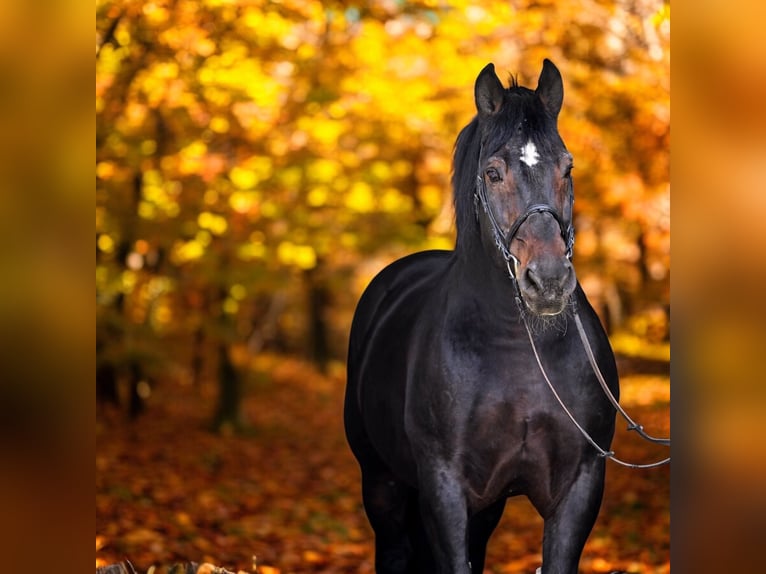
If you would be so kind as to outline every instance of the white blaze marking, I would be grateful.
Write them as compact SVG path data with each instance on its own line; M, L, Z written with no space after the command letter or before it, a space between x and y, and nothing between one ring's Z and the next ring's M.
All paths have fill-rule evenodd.
M520 160L526 164L531 167L537 164L539 159L539 155L537 151L536 147L530 139L522 149L521 152Z

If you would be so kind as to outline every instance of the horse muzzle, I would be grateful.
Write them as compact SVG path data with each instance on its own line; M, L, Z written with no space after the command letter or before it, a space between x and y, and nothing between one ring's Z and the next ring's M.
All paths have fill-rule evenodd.
M570 260L565 257L552 257L543 259L535 259L519 270L519 274L517 279L520 293L527 307L534 313L538 315L556 315L564 311L576 285L576 279L574 269Z

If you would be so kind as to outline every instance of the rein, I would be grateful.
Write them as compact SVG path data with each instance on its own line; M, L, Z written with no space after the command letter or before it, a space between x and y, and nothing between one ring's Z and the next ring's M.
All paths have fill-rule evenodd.
M605 451L577 421L560 397L544 369L527 320L519 286L515 271L519 263L518 259L510 252L510 245L520 226L534 213L550 213L559 225L566 247L566 257L571 260L574 241L574 229L571 223L566 226L557 211L547 204L534 204L515 220L508 233L504 233L497 221L486 194L486 187L480 173L477 177L476 191L474 195L474 207L478 218L478 202L481 202L484 211L488 217L496 246L505 260L507 269L514 288L516 301L539 369L550 390L565 413L587 441L595 448L601 457L608 458L623 466L631 468L653 468L669 463L670 457L651 463L641 464L626 462L616 457L613 451ZM621 406L610 390L599 368L576 308L574 309L574 317L579 335L592 369L609 401L628 423L628 430L637 432L641 437L650 442L670 446L670 439L653 437L645 432L642 425L635 422ZM570 191L570 202L574 196Z
M631 468L651 468L660 466L670 462L670 457L651 463L642 464L626 462L616 457L613 451L607 451L602 448L577 421L573 415L565 405L549 378L543 366L530 329L523 310L521 299L516 297L517 304L519 308L538 367L549 388L562 409L584 437L598 452L599 456L607 458L623 466ZM606 395L611 403L629 423L628 430L635 430L645 440L670 446L670 439L652 437L643 431L643 426L633 421L621 406L609 389L597 364L576 309L574 313L575 320L581 340L585 349L592 367Z

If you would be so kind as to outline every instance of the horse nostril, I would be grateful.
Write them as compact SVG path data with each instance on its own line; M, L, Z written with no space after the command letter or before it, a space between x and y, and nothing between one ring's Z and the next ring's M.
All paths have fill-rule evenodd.
M542 291L543 287L543 283L541 278L536 271L536 267L534 264L530 264L527 268L525 274L526 283L528 288L531 288L537 291Z
M574 286L575 281L573 265L568 261L561 263L541 264L540 262L534 261L527 266L522 276L522 289L541 294L546 293L550 296L570 291Z
M568 259L564 264L564 268L565 270L561 278L560 283L562 287L566 287L570 283L571 283L574 277L574 269L572 264Z

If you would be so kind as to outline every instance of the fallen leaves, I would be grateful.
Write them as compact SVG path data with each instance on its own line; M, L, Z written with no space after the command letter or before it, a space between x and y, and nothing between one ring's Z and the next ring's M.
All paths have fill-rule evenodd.
M146 574L250 574L244 571L233 572L221 567L208 563L198 564L192 562L185 564L176 564L166 569L152 566L146 571ZM97 565L96 574L138 574L130 561L125 561L115 564L111 564L99 567ZM267 574L278 574L278 570Z
M154 566L193 561L257 574L342 573L373 573L373 536L362 509L359 471L345 441L342 426L343 381L341 376L323 377L303 363L286 358L259 359L258 365L270 378L255 377L245 396L244 412L253 429L247 436L216 436L207 431L213 403L209 402L210 390L162 381L157 387L146 415L131 425L109 410L98 413L96 467L96 566L114 565L128 558L141 573ZM580 569L585 573L599 573L617 569L644 574L669 573L669 467L640 471L609 465L603 507L584 553ZM524 497L510 498L502 521L489 544L486 572L531 574L541 562L542 520ZM623 377L628 412L655 435L669 435L669 416L666 398L667 377ZM663 448L645 443L619 423L613 450L623 459L645 461L666 455Z

